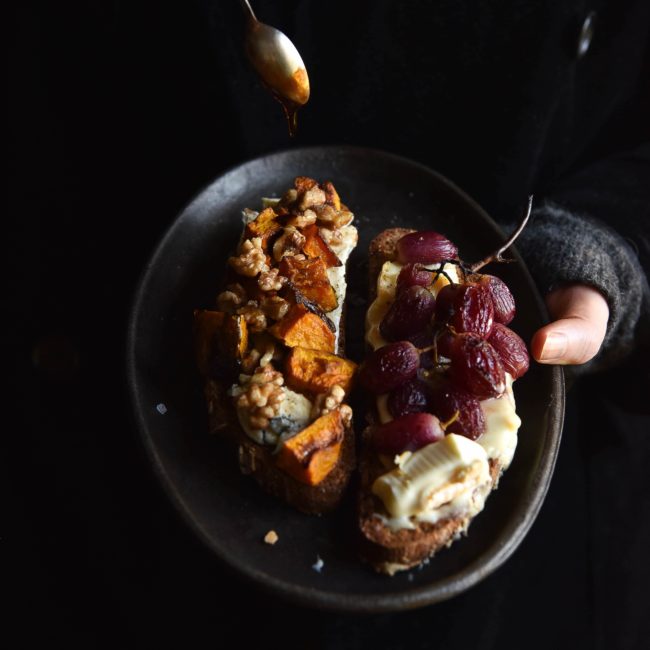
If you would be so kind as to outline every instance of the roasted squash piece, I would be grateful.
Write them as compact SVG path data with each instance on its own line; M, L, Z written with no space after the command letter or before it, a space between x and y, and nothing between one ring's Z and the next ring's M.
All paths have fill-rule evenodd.
M280 274L288 278L291 283L309 300L315 303L325 312L331 311L337 307L338 301L334 290L327 275L327 268L323 260L319 258L296 259L296 256L285 256L279 264Z
M267 252L270 238L281 230L282 226L276 213L273 207L269 207L260 212L255 220L247 224L244 235L244 239L249 239L255 237L260 237L262 241L262 249Z
M295 304L289 310L285 316L269 328L269 332L289 347L299 346L317 350L322 350L333 353L335 344L335 335L324 321L302 304Z
M197 365L201 374L205 376L209 374L211 360L216 349L216 342L218 338L218 334L223 324L226 315L224 312L212 310L202 310L196 309L194 312L194 346Z
M294 347L287 356L285 363L285 378L287 386L293 390L301 392L308 391L314 393L325 393L334 385L339 385L349 394L357 364L341 357L319 350L308 349L301 347Z
M294 186L298 193L303 193L313 188L318 185L317 181L309 177L299 176L294 179Z
M333 184L329 180L321 185L321 187L324 191L326 195L327 199L327 203L331 205L337 210L341 210L341 203L340 198Z
M340 412L339 408L320 417L307 427L282 444L276 458L277 466L299 481L308 485L316 485L325 479L328 474L336 465L340 456L345 427Z
M242 359L246 352L248 347L248 327L245 319L243 315L226 315L220 333L218 344L219 350L223 353L238 360Z
M319 258L323 260L327 268L340 266L343 264L338 257L325 241L321 237L318 226L315 223L302 229L302 233L306 239L303 250L306 255L311 258Z
M244 317L240 315L231 315L220 311L208 310L194 310L194 339L196 360L200 371L203 375L208 375L215 369L214 362L216 358L220 356L224 362L223 366L230 366L228 362L241 360L246 352L248 345L248 329Z

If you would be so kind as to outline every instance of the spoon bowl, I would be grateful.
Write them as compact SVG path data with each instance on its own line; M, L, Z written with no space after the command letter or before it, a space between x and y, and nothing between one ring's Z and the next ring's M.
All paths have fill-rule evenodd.
M242 4L248 13L246 26L245 47L249 60L263 82L276 97L283 103L290 103L298 107L303 105L308 101L310 93L310 86L306 68L298 51L290 39L281 31L257 20L247 0L242 0Z

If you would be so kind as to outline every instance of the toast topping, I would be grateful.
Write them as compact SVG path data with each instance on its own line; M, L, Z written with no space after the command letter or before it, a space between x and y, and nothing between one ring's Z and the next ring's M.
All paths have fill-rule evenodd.
M457 370L460 362L451 358L463 337L487 339L493 326L492 295L483 300L442 300L463 293L488 294L476 283L485 278L469 275L468 267L458 258L425 264L410 253L404 260L396 259L396 254L387 247L382 253L385 260L376 278L376 295L366 314L366 341L375 351L395 341L409 338L420 350L420 361L416 379L406 381L398 388L376 396L376 426L382 426L396 418L400 425L395 427L394 435L411 443L420 434L407 428L408 413L432 412L439 416L447 433L442 440L392 456L375 452L386 470L372 482L371 490L384 504L386 512L373 514L392 530L415 529L418 522L435 523L447 518L458 518L467 524L483 507L484 501L497 478L490 475L490 462L503 471L511 462L517 442L517 432L521 422L515 411L511 374L505 371L498 391L480 393L474 385L482 378L491 388L494 374L488 367L484 374L462 384L451 370ZM407 309L409 292L422 292L422 286L435 298L435 319L421 332L413 309ZM399 301L398 325L410 319L403 334L389 318ZM472 428L471 407L479 411L481 427ZM444 393L446 401L444 407L435 401ZM455 379L454 392L444 392ZM473 391L460 390L469 383ZM390 384L387 377L382 377L380 383ZM527 357L524 343L522 354ZM476 324L486 327L476 330Z
M337 465L341 452L344 430L349 429L352 411L344 401L357 365L335 354L339 347L339 328L346 291L345 264L358 239L356 228L350 224L354 216L342 203L331 182L320 183L308 177L297 177L292 188L279 199L262 199L263 210L243 210L244 229L235 255L229 258L226 289L217 296L218 310L195 310L196 352L197 362L205 379L221 387L210 404L211 419L215 421L215 404L226 394L231 397L241 429L255 442L272 447L276 466L300 481L316 486Z
M375 350L388 343L381 334L380 325L395 299L397 279L403 266L400 262L388 261L383 264L377 279L377 294L375 299L368 309L366 316L366 341ZM442 269L445 274L432 274L433 283L428 288L435 298L440 289L450 283L446 276L455 282L459 281L457 267L452 264L443 264ZM433 264L430 268L438 268L441 266Z
M489 467L485 451L481 446L465 437L455 434L449 434L438 442L427 445L407 456L396 469L382 475L373 482L372 490L383 502L391 517L409 517L429 513L443 505L457 501L470 494L479 486L490 481Z

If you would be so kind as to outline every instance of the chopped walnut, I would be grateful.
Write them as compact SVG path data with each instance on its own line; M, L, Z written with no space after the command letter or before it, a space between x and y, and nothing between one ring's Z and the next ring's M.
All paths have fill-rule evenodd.
M358 239L358 235L354 226L343 226L342 228L334 230L323 227L319 228L319 233L324 241L336 252L340 249L346 240L351 244L355 244Z
M252 374L259 364L260 359L262 355L259 351L253 348L248 353L241 361L241 367L244 372L248 374Z
M313 206L319 206L324 204L327 198L325 192L317 185L307 190L298 198L297 206L299 210L304 210Z
M256 369L253 375L240 375L241 386L236 386L232 394L236 399L236 407L248 410L251 426L260 430L266 428L269 424L269 420L279 414L281 404L286 396L283 386L284 380L282 374L274 370L271 364L267 364Z
M293 255L300 251L306 240L305 236L300 233L294 226L289 226L284 228L283 234L277 239L273 246L273 257L276 262L279 262L286 255Z
M326 228L337 229L349 224L352 221L354 217L353 213L346 209L337 210L332 206L328 204L314 207L319 225Z
M317 418L334 410L340 406L345 396L345 391L339 384L333 384L327 393L317 395L312 407L311 416L313 418Z
M241 366L245 373L252 375L256 368L265 366L272 361L276 352L276 346L272 341L267 343L263 353L256 348L251 349L247 355L242 360Z
M266 329L267 323L266 317L256 301L249 300L246 304L238 309L236 313L244 316L246 322L248 327L251 332L260 332Z
M353 412L351 407L345 403L340 406L340 413L342 421L345 426L349 426L352 419Z
M287 223L287 225L293 226L300 229L304 228L315 223L317 219L317 214L311 209L305 209L304 212L296 214L291 217Z
M279 320L289 311L289 305L288 301L281 297L276 295L262 298L260 306L266 316L274 320Z
M297 189L291 188L283 195L278 205L282 207L288 207L294 204L298 198L298 194Z
M334 248L341 245L343 238L342 234L340 230L333 230L324 226L319 229L319 233L322 238L330 247Z
M279 291L288 279L279 274L279 269L273 268L267 271L263 271L258 278L258 285L261 290L265 292L275 291Z
M246 300L246 291L239 283L227 285L227 290L217 295L217 305L220 311L223 311L230 314L235 313L236 309L242 305Z
M233 268L240 274L250 277L254 277L260 272L268 270L265 253L262 249L262 240L258 237L246 240L242 243L239 256L235 257L230 257L228 261Z

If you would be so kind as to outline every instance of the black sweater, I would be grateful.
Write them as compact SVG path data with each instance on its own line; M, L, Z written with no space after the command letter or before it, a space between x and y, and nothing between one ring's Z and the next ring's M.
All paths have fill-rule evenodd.
M502 224L510 223L530 192L537 198L534 218L518 245L543 293L562 282L581 281L599 288L609 301L610 319L603 350L583 371L613 363L649 337L650 303L647 276L650 265L650 150L648 124L648 50L650 4L641 0L622 2L599 0L548 3L537 0L513 0L479 3L443 0L434 4L423 2L255 2L258 18L285 31L294 40L311 74L312 96L301 117L299 144L350 143L382 148L413 158L440 170L473 196ZM206 3L205 37L211 45L215 76L209 81L220 99L214 128L223 136L221 157L234 161L288 145L281 114L259 86L242 54L239 35L243 20L235 3Z

